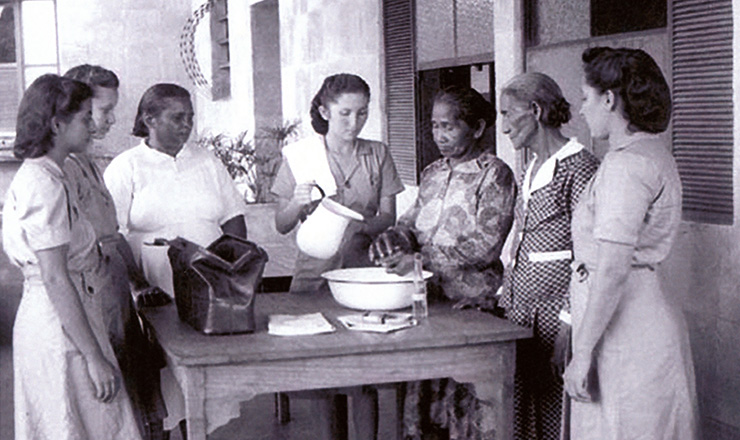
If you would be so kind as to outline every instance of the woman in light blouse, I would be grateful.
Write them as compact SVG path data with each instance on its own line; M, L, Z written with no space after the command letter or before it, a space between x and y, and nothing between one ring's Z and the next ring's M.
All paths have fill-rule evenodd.
M570 436L574 439L695 439L697 435L696 402L693 365L686 326L682 314L661 284L658 272L662 261L668 256L681 221L681 184L676 165L669 149L657 135L668 127L671 113L670 89L658 66L648 54L638 49L596 47L585 50L582 57L584 69L582 113L594 138L609 139L609 149L595 176L586 188L573 215L574 270L571 282L571 303L573 330L573 357L564 374L565 388L572 399Z

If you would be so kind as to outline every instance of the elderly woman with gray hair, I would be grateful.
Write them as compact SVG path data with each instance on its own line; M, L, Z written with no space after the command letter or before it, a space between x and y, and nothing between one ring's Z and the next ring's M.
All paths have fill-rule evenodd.
M517 367L515 377L515 439L558 439L560 434L563 393L563 387L559 372L563 366L551 368L556 338L562 325L558 318L561 310L567 309L572 256L571 217L582 191L598 167L598 160L574 138L569 140L561 132L561 126L571 119L570 107L556 81L541 73L526 73L513 78L504 88L500 97L502 131L509 136L515 150L529 149L533 154L521 180L515 211L511 261L506 271L500 306L504 307L509 321L533 329L533 338L520 343L517 348Z

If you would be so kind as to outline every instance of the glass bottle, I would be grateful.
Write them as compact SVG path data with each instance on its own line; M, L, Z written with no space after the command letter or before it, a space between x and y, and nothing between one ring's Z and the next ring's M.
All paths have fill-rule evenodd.
M423 271L422 258L421 254L417 252L414 256L414 268L413 272L414 286L414 291L412 295L412 312L413 318L416 324L421 324L428 316L427 295L426 282L423 276Z

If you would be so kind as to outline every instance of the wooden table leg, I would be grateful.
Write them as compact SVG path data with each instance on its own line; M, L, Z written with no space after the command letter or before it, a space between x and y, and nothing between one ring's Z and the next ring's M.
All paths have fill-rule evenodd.
M290 404L289 397L287 393L275 393L275 412L277 420L281 424L286 424L291 420L290 411Z
M203 369L199 368L186 368L184 372L184 381L183 392L185 400L185 405L188 440L206 440L207 434L207 429L205 407L205 377Z

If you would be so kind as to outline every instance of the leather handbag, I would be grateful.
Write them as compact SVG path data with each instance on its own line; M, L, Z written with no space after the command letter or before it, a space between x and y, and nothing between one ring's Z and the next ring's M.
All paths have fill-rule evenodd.
M176 308L180 319L204 334L228 334L252 332L255 330L254 297L262 278L264 267L268 259L267 253L253 242L231 235L225 234L213 242L206 248L180 237L168 241L169 246L168 255L172 269Z

